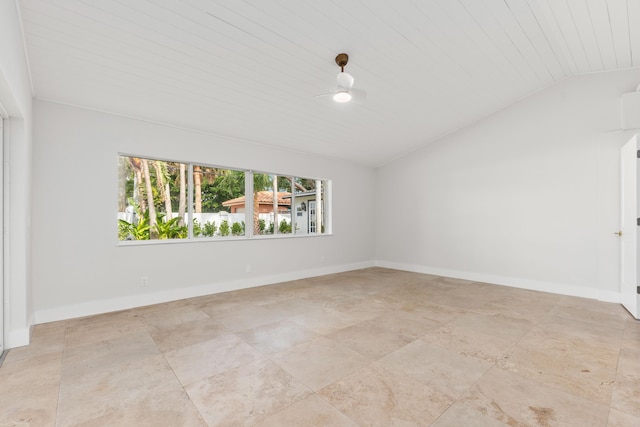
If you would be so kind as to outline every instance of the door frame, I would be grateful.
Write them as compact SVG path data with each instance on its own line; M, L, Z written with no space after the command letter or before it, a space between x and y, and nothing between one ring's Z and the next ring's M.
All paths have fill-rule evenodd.
M638 269L639 263L637 258L639 253L638 235L639 228L637 222L640 215L639 203L640 199L639 194L640 184L639 161L640 147L638 135L634 135L620 150L620 182L621 188L620 201L620 296L622 304L634 318L640 319L640 296L637 291L640 277Z
M0 164L3 165L0 175L0 367L6 354L5 337L6 339L6 325L5 294L5 277L4 273L5 269L5 260L4 256L5 236L4 210L5 206L5 185L4 175L5 171L4 154L5 140L4 135L5 131L4 120L5 118L4 109L0 103Z

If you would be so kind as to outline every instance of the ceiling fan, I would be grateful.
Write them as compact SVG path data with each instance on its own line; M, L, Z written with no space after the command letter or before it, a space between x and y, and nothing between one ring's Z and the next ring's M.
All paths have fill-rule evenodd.
M331 96L334 101L338 103L346 103L353 100L357 101L361 101L366 97L366 93L362 90L352 88L356 79L351 75L343 70L348 63L349 57L346 53L341 53L336 56L335 61L341 70L337 76L337 87L335 91L327 94L317 95L318 97Z

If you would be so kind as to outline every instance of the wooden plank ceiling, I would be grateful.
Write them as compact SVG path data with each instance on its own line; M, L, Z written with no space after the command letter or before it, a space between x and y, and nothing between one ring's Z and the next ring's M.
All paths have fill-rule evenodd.
M368 166L377 166L435 140L561 80L577 74L640 67L640 0L158 0L19 0L35 97L194 129L313 154L346 159ZM355 87L368 92L365 102L341 105L318 95L335 90L338 69L333 58L342 51L351 56L346 70L356 78Z

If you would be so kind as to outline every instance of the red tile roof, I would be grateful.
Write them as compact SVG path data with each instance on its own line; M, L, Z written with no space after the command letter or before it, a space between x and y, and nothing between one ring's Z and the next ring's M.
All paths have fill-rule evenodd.
M258 203L272 205L273 203L273 192L269 191L258 191ZM291 206L291 198L286 199L283 197L287 196L291 196L291 192L278 192L278 205ZM236 198L225 201L222 204L227 207L239 205L245 205L245 195L240 197Z

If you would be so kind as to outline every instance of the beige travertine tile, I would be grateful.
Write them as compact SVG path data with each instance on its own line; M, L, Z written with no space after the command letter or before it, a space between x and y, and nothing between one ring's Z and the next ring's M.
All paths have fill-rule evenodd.
M366 297L367 294L359 295L352 291L349 291L346 286L339 286L326 285L315 287L309 290L306 294L301 297L302 300L319 307L334 309L336 305L343 305L349 303L356 303Z
M12 349L6 356L4 363L10 363L15 361L33 358L52 353L62 354L64 346L64 342L66 327L66 323L63 321L36 325L33 332L31 345Z
M260 306L267 305L290 300L298 295L302 291L310 288L310 286L304 286L294 284L290 282L297 292L293 292L283 286L278 288L278 285L267 285L254 288L250 288L238 291L238 295L240 295L245 303L251 303Z
M179 305L176 305L162 310L158 309L138 310L138 316L145 324L160 327L168 327L180 324L182 323L208 319L209 315L191 304L183 302Z
M624 329L622 342L621 347L631 349L640 349L640 321L636 320L627 320Z
M455 398L462 394L467 389L485 372L492 366L491 362L461 355L454 351L444 349L420 340L417 340L379 360L385 368L398 372L415 379L435 390Z
M292 317L289 320L299 325L320 335L328 334L352 325L354 322L348 319L346 319L338 312L332 309L320 307L317 307L307 312L307 313Z
M456 286L456 287L461 286L465 286L470 285L477 282L464 279L455 278L439 276L436 276L433 280L437 283Z
M0 396L4 396L12 394L23 395L27 395L33 390L34 386L57 386L61 378L62 354L50 353L31 358L5 362L0 369Z
M185 386L208 377L259 359L261 354L232 333L224 333L213 339L165 353L165 357L183 386Z
M364 322L351 326L328 335L326 337L373 360L376 360L383 356L392 352L408 344L413 340L381 326L375 321Z
M255 361L193 383L186 387L188 393L204 418L210 426L218 426L253 425L282 409L310 395L311 391L275 364L267 359L263 358Z
M417 319L430 319L442 323L447 323L465 314L467 311L463 309L441 305L432 304L428 302L417 302L415 299L413 304L401 309Z
M433 330L442 326L442 323L427 317L424 311L415 311L397 310L382 315L372 320L376 324L397 334L410 340L414 340L423 336L428 332Z
M385 301L374 296L369 296L355 301L336 304L334 305L333 309L339 313L348 323L353 324L370 320L375 318L383 314L388 313L393 311L393 309L387 305Z
M47 426L55 424L61 372L62 353L49 353L14 361L5 362L0 370L0 425L15 426Z
M431 425L435 427L505 427L510 425L497 420L488 415L486 410L478 410L463 404L456 402L439 417L436 422ZM511 424L511 426L517 426L517 424Z
M312 310L316 309L319 305L303 299L301 298L290 299L281 301L273 302L262 305L263 308L277 315L284 320L298 315L302 315Z
M611 398L611 407L640 418L640 347L632 350L624 348L620 352L617 373Z
M189 300L185 299L180 300L172 301L164 303L160 303L134 308L130 310L130 314L143 318L154 319L156 316L161 317L164 313L172 311L183 308L193 308L193 306Z
M512 288L505 288L504 294L497 297L477 308L474 311L478 313L492 315L505 315L514 318L526 319L534 323L538 323L543 318L551 312L557 303L561 296L548 294L543 294L539 292L528 291L525 293L521 290L516 294Z
M151 396L125 409L117 409L85 422L73 424L74 427L95 427L99 426L122 427L134 426L139 427L208 427L207 425L184 392L180 393L170 392L158 398Z
M293 426L316 427L356 427L358 425L318 396L314 394L301 401L297 402L278 413L256 425L260 427L276 427Z
M562 317L554 314L550 314L543 319L538 325L549 333L561 335L563 339L570 337L577 337L587 342L600 343L608 347L619 347L621 343L624 331L622 327L612 327L608 324L599 324L595 322L585 321L579 319ZM621 320L620 325L626 323Z
M210 315L212 319L230 331L239 331L252 328L281 320L285 318L281 313L270 311L261 306L251 304L234 307L234 309L222 312L217 312L206 308L202 309Z
M67 324L65 338L65 349L76 345L83 346L90 344L100 344L101 342L119 338L125 335L129 335L142 333L146 333L146 328L143 322L130 311L110 313L96 316L69 320Z
M158 355L128 363L119 364L106 369L89 372L70 381L63 380L60 390L60 400L58 413L59 427L82 425L162 425L201 426L205 425L198 412L162 356Z
M638 417L621 412L614 409L610 409L607 426L608 427L623 427L640 426L640 417Z
M468 313L453 320L440 328L429 331L422 339L435 345L455 351L461 354L495 362L512 346L533 327L532 323L525 319L509 317L501 314L489 315L474 313Z
M56 422L56 411L58 400L58 385L45 390L41 389L27 396L22 396L12 395L7 398L3 396L0 402L0 426L20 426L39 427L54 426Z
M309 341L318 337L318 335L290 321L281 321L238 332L237 335L244 341L260 352L265 354L278 352L292 347L298 344Z
M448 407L454 402L453 398L436 391L425 385L415 380L385 369L376 363L357 371L319 391L318 394L342 412L361 425L400 426L428 426Z
M459 290L451 290L446 292L430 294L428 299L424 301L426 303L430 305L442 306L467 310L472 310L476 309L490 301L490 298L475 298L464 294L465 290L461 289Z
M584 298L564 296L550 313L553 315L569 319L573 319L598 325L611 328L617 328L621 322L631 318L629 314L620 304L608 303Z
M227 311L229 311L242 306L247 305L247 302L243 300L241 296L236 295L230 292L220 293L192 298L187 301L196 308L210 315L216 313L221 313Z
M537 382L497 368L493 368L481 377L459 401L460 402L511 426L551 426L572 425L584 427L605 426L609 410L608 406L602 405L581 397L541 384Z
M173 426L203 426L207 424L184 388L201 390L199 406L212 425L226 424L214 420L225 419L235 425L258 424L271 426L380 425L426 425L433 420L437 426L603 425L620 426L640 426L640 322L633 320L619 305L461 280L379 268L371 268L178 301L119 312L35 326L31 346L11 350L0 371L0 425ZM496 366L479 358L500 355ZM447 396L460 398L446 409ZM214 411L202 402L212 399Z
M62 376L67 379L94 371L109 368L116 365L145 358L159 354L157 346L146 330L133 334L127 334L96 343L90 339L88 344L82 345L80 341L74 341L73 347L65 346L62 368Z
M498 361L498 366L503 369L566 391L608 405L615 379L618 356L618 348L604 343L583 338L579 335L571 335L572 331L568 330L562 334L558 331L551 332L547 330L536 327L512 348L505 357Z
M323 337L319 337L311 341L303 343L289 349L270 356L273 361L312 390L316 391L368 364L370 360L356 352Z
M159 324L154 323L147 326L150 334L161 352L166 352L185 347L214 338L222 334L226 333L226 330L215 321L211 319L208 316L203 319L177 323L164 322Z

